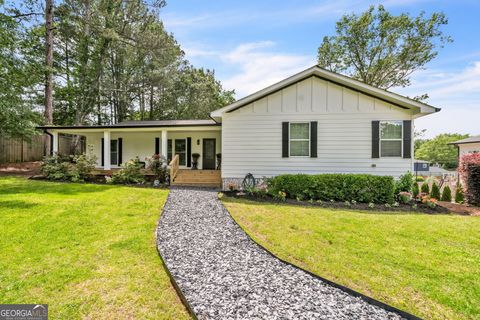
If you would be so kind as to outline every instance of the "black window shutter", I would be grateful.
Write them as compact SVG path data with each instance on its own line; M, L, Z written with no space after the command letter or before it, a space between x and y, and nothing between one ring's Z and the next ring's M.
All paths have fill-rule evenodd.
M191 137L188 137L187 140L187 167L191 167L191 139L192 141Z
M123 146L123 140L122 138L118 138L118 164L120 165L122 163L123 159L122 160Z
M104 146L105 148L104 143L104 138L101 138L101 165L103 168L104 164L104 151L105 149Z
M318 125L317 121L312 121L310 125L310 157L315 158L317 157L317 129Z
M411 152L412 136L411 131L412 133L412 121L410 120L407 120L403 121L403 158L411 158Z
M160 154L160 138L156 137L155 140L155 154Z
M379 158L379 125L380 121L372 121L372 158Z
M289 157L289 122L282 122L282 157L285 157L283 158Z

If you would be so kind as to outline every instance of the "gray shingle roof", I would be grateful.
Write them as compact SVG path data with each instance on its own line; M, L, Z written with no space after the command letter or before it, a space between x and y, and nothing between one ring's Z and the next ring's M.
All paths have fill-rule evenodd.
M450 143L452 144L461 144L472 143L476 143L480 142L480 135L476 136L474 136L460 140Z
M191 126L213 126L222 125L212 120L155 120L139 121L134 120L130 121L126 121L115 124L107 125L97 125L75 126L40 126L36 129L88 129L111 128L126 128L159 127L173 127L178 126L182 127Z

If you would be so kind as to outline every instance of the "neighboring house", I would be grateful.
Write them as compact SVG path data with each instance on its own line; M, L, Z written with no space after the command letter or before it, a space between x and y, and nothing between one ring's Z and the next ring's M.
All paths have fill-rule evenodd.
M221 152L221 176L224 188L231 183L240 184L247 173L251 173L257 178L272 176L285 173L365 173L398 176L413 169L413 122L416 118L436 112L440 109L314 66L308 69L211 113L212 120L142 121L130 121L108 126L40 127L53 136L53 152L58 150L58 133L85 135L88 154L97 155L99 169L117 168L122 162L137 156L141 159L158 152L169 159L178 154L180 169L191 168L191 153L200 153L199 169L214 169L216 165L215 155Z
M450 144L457 146L458 150L458 153L459 157L466 154L475 153L480 153L480 134L479 136L475 136L456 141Z

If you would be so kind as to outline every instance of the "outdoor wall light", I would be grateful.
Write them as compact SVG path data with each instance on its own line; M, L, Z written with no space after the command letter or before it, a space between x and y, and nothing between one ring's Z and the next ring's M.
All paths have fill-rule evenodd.
M200 139L197 139L197 145L200 145Z

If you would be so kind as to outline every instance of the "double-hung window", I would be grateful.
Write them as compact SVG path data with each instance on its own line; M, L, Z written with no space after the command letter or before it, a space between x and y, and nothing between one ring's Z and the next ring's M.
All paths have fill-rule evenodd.
M291 122L289 130L289 156L307 157L311 156L310 155L310 122Z
M402 152L403 148L402 144L403 140L403 121L380 121L380 157L402 157Z
M110 153L111 165L118 165L118 140L116 139L114 139L110 141Z

